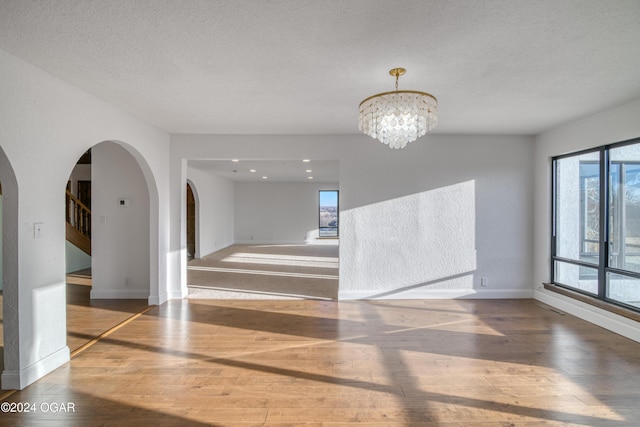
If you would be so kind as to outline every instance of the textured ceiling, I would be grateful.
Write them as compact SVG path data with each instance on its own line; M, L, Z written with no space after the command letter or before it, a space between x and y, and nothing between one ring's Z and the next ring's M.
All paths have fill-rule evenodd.
M89 0L65 1L1 0L0 5L0 48L171 133L320 134L357 134L357 107L361 100L373 94L394 89L388 70L399 65L409 70L400 80L400 88L431 92L439 98L440 124L436 133L471 133L534 134L578 117L640 98L640 1L603 0L456 0L382 0L223 0Z

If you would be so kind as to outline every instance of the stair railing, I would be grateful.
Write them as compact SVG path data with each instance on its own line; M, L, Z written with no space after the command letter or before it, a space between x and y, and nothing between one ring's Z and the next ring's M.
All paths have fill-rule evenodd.
M78 199L68 190L66 192L66 221L72 226L86 237L90 239L91 237L91 210Z

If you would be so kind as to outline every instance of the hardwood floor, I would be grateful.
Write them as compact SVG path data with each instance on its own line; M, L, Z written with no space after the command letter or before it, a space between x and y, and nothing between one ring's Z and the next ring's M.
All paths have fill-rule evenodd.
M0 415L0 425L156 425L163 426L188 425L244 426L255 425L348 425L474 427L497 426L640 426L640 344L530 300L329 301L315 300L181 300L153 308L74 357L71 362L22 391L9 396L8 402L34 403L35 413L7 413ZM45 412L40 408L63 403L67 412Z
M139 312L145 309L148 305L146 300L90 300L91 280L91 270L84 270L67 275L66 297L67 301L67 345L72 353L100 335ZM2 298L0 293L0 319L2 319ZM0 369L4 368L4 358L0 357ZM3 342L3 328L0 328L0 342ZM7 390L0 390L1 395ZM5 349L0 346L0 352Z
M118 324L149 306L147 300L140 299L134 300L90 300L91 280L90 273L78 272L67 275L67 344L72 353L86 343Z

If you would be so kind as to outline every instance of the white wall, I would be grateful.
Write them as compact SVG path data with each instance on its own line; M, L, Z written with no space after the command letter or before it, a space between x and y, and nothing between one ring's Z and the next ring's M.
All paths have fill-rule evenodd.
M637 323L594 307L543 289L542 283L550 281L550 215L551 157L608 144L640 137L640 100L626 105L604 111L558 127L536 136L534 156L535 168L535 180L534 203L535 212L534 223L534 259L533 282L535 289L534 297L549 304L636 340L640 341L640 328Z
M401 151L391 150L372 139L362 135L172 135L172 181L172 197L183 201L187 159L208 158L222 159L247 158L259 160L339 160L341 209L340 298L531 297L532 249L532 170L533 138L510 136L427 135ZM184 253L186 242L180 224L172 223L172 246ZM479 287L482 276L488 279L486 288ZM179 216L179 208L172 207Z
M319 190L338 190L338 183L333 183L236 182L235 187L235 243L302 243L313 240L318 234L319 216Z
M187 174L196 198L196 250L195 257L200 258L230 245L234 243L234 187L233 182L227 180L193 168L189 168Z
M531 195L532 167L530 161L533 150L532 138L501 136L454 136L429 135L399 152L394 152L381 145L364 146L351 144L353 150L341 171L340 179L342 202L341 219L340 298L378 298L530 297L531 251ZM481 287L481 278L486 278L486 287Z
M122 147L112 142L103 142L93 147L92 152L92 283L91 298L117 299L122 298L148 298L150 277L149 262L149 199L148 190L142 173L134 158ZM120 201L126 201L124 205L120 205Z
M92 264L92 260L90 256L80 249L68 241L65 241L65 272L69 273L91 268Z
M96 98L0 50L0 145L2 149L0 178L4 196L4 302L5 370L2 375L2 389L22 388L69 360L69 351L66 344L64 189L73 168L80 156L93 145L108 140L118 141L127 147L143 170L145 181L150 191L150 214L145 224L150 228L150 302L161 302L167 299L167 275L166 260L169 249L169 178L169 138L167 134ZM34 223L41 223L42 235L35 239Z

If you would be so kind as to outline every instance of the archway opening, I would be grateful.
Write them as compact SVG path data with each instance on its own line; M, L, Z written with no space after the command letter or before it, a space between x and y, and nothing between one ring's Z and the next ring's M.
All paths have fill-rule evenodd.
M186 232L187 254L187 260L193 260L196 256L196 214L197 208L196 201L191 184L187 181L186 190Z
M315 299L336 299L338 295L339 255L337 194L339 186L338 161L289 160L205 159L185 161L182 166L187 180L196 183L195 194L198 205L197 257L185 264L186 293L190 299L262 299L276 298ZM329 191L335 196L328 206L318 194ZM187 232L186 239L181 242L189 255L189 237ZM183 211L183 222L188 224L189 208ZM183 188L187 193L184 197L188 200L189 186Z
M123 146L107 140L94 146L80 157L69 176L65 193L66 213L67 345L72 352L82 347L85 343L147 307L150 293L150 195L146 180L137 159Z

